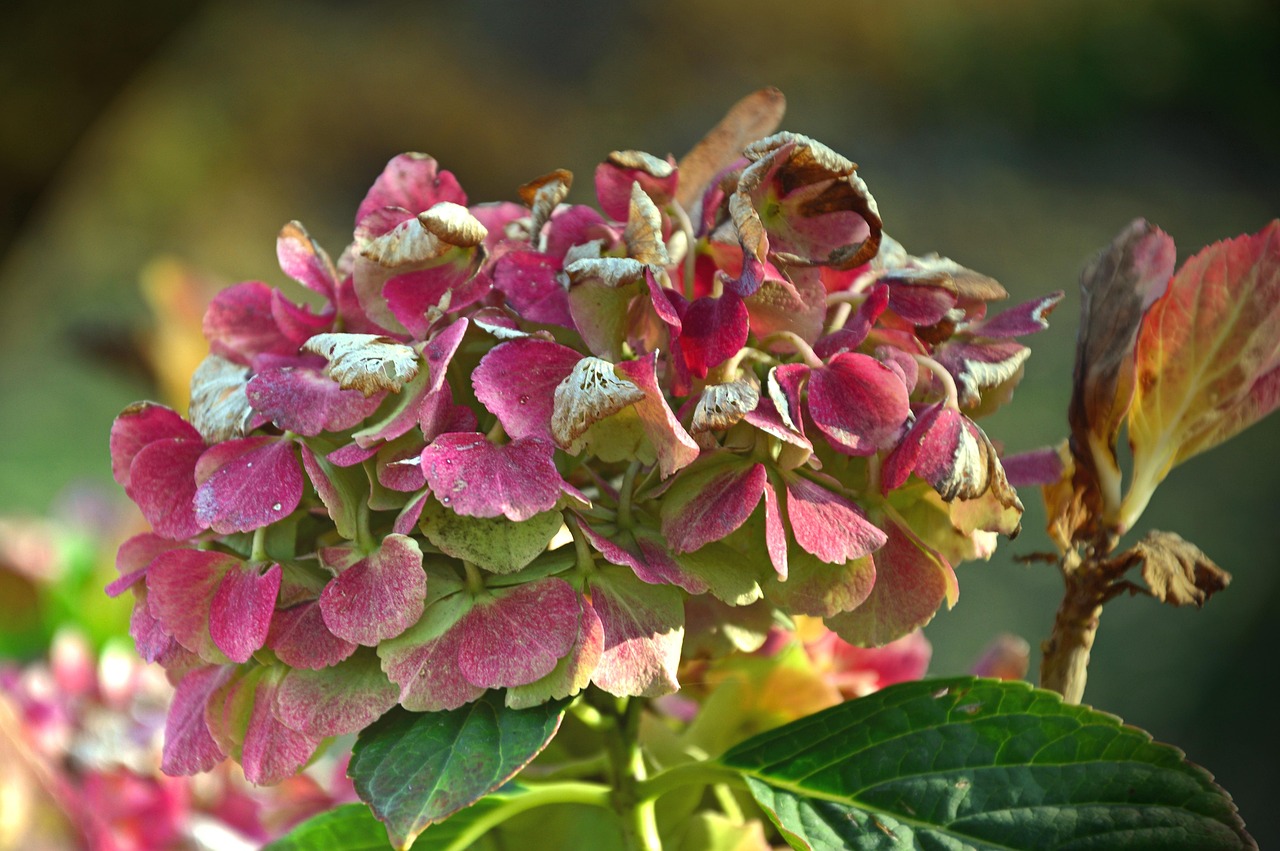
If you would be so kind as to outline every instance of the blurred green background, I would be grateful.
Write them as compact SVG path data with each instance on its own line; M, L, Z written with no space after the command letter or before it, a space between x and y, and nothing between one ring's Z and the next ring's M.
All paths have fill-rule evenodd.
M989 422L988 432L1016 452L1064 437L1080 267L1133 217L1144 216L1174 235L1183 258L1212 240L1257 230L1280 212L1280 6L1269 0L1078 2L903 2L716 0L539 4L500 0L469 2L288 3L259 0L83 2L9 3L0 48L0 516L58 511L72 482L112 487L106 450L109 422L126 403L159 392L135 367L132 346L149 321L137 284L147 263L168 256L228 283L252 278L283 284L273 256L276 230L296 217L335 254L348 241L355 207L387 158L403 150L427 151L456 173L473 200L514 199L517 185L559 166L579 177L570 200L590 203L592 167L614 148L683 154L737 97L767 84L783 88L791 104L784 127L816 137L859 163L892 235L916 253L934 250L998 278L1018 301L1060 288L1069 294L1039 339L1014 404ZM1271 775L1280 746L1269 660L1278 638L1280 418L1271 418L1229 444L1174 471L1139 526L1178 530L1235 575L1233 584L1201 612L1163 609L1147 599L1121 599L1107 607L1085 699L1180 746L1233 793L1261 846L1280 839ZM961 603L929 626L937 674L964 672L994 634L1008 629L1038 643L1051 624L1061 585L1052 567L1016 563L1012 556L1049 549L1036 494L1026 493L1025 533L988 563L961 567Z

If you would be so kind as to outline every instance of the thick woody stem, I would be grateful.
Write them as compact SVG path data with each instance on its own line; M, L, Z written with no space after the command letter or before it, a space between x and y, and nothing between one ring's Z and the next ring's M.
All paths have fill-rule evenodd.
M1103 605L1117 593L1125 583L1117 584L1129 564L1126 560L1108 560L1072 551L1063 556L1061 566L1064 582L1064 597L1057 613L1051 635L1042 645L1041 687L1058 692L1066 702L1076 704L1082 700L1087 680L1087 668L1100 621Z

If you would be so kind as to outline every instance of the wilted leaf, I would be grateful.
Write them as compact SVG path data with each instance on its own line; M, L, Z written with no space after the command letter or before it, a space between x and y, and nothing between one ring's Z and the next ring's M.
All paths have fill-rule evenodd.
M1133 546L1131 552L1142 559L1142 575L1152 595L1163 602L1178 606L1193 604L1199 608L1212 595L1229 585L1231 577L1197 547L1174 533L1154 530Z
M699 198L715 175L741 157L746 146L773 133L781 122L786 106L785 98L780 90L770 87L753 92L734 104L726 114L679 162L680 183L676 195L676 202L689 209Z
M367 397L385 390L398 393L403 385L414 378L420 369L417 352L412 348L387 337L368 334L327 333L314 336L303 345L304 350L324 356L329 361L324 372L337 381L343 389L357 389Z

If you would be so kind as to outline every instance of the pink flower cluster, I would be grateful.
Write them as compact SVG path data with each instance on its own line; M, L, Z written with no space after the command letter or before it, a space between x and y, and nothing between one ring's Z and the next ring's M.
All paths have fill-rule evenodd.
M335 264L297 222L285 226L276 244L282 272L314 294L320 307L301 306L262 281L237 284L215 298L203 323L212 353L193 376L190 417L144 402L120 415L110 435L114 474L154 528L121 547L115 595L130 587L138 597L132 629L142 655L165 666L178 687L167 730L166 771L198 772L231 755L257 783L289 776L329 737L360 730L396 703L416 712L452 709L500 688L513 708L571 695L590 683L619 696L674 692L690 606L690 631L751 623L762 643L773 611L816 616L853 644L882 645L917 628L957 594L953 564L990 553L996 533L1016 534L1022 508L988 437L972 419L1006 401L1029 351L1014 338L1041 329L1059 294L990 316L987 303L1007 295L995 281L938 256L914 257L883 233L878 207L851 162L814 140L784 131L719 154L705 143L681 163L634 151L614 152L594 173L598 208L565 202L573 177L559 170L520 187L520 202L470 204L454 176L420 153L393 158L358 208L353 241Z

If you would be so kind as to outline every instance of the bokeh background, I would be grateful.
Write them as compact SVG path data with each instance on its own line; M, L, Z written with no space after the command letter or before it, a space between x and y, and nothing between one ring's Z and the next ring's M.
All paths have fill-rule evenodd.
M1068 293L1034 352L1014 403L990 421L987 432L1016 452L1063 438L1082 265L1133 217L1145 216L1175 236L1182 259L1215 239L1257 230L1280 213L1280 6L1269 0L1090 0L1050 3L979 0L884 4L846 0L623 0L314 3L238 0L33 3L7 3L0 53L0 517L48 516L65 524L89 523L85 493L116 499L105 446L111 419L129 401L168 394L164 364L190 368L153 327L156 306L171 322L200 314L191 282L284 281L274 261L275 233L296 218L335 254L349 238L355 207L387 158L404 150L425 150L457 175L473 200L515 199L519 184L559 166L580 176L570 201L591 202L591 169L612 149L681 154L739 97L764 85L778 85L790 99L785 127L817 138L859 163L891 234L916 253L934 250L1000 279L1017 301L1062 288ZM1177 470L1160 490L1139 528L1176 529L1234 574L1232 586L1197 613L1126 597L1107 606L1085 699L1181 747L1232 792L1261 846L1280 841L1273 780L1279 748L1273 672L1280 598L1280 418L1274 418ZM1025 533L990 561L961 567L961 602L930 625L935 674L963 673L997 632L1014 631L1037 645L1050 626L1061 588L1054 568L1013 558L1049 548L1037 494L1026 493ZM111 605L95 592L69 606L68 618ZM0 649L16 656L39 648L11 641ZM145 353L161 353L161 373L145 368Z

